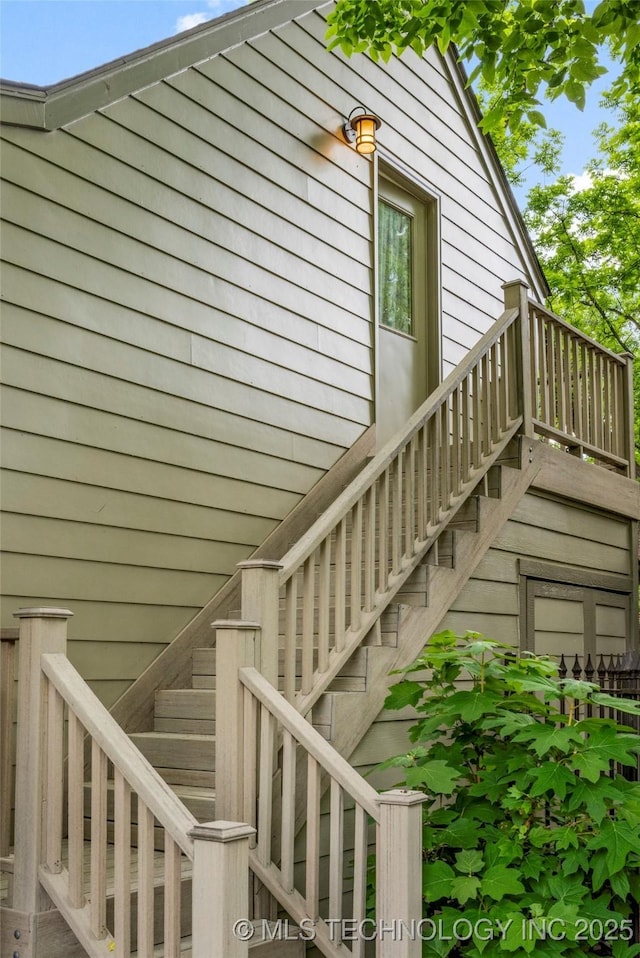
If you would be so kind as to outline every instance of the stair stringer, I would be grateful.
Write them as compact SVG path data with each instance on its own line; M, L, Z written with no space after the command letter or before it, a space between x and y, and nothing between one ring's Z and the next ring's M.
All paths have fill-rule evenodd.
M479 532L459 528L456 534L456 559L454 568L430 566L429 602L426 607L401 605L397 647L377 645L369 646L367 678L365 691L343 692L327 691L314 712L314 723L319 710L330 716L330 744L346 759L351 756L382 708L390 685L395 681L389 672L410 665L421 652L429 636L434 632L531 485L542 465L536 442L523 442L521 452L521 468L500 465L502 473L501 498L481 497L479 501L480 515Z

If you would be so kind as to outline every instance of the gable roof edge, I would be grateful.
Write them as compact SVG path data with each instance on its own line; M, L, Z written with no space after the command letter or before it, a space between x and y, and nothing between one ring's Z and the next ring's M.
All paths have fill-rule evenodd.
M196 64L298 18L324 4L318 0L296 0L293 11L289 0L254 0L254 2L169 39L164 40L96 68L50 86L44 87L4 80L0 81L0 122L51 131L76 120L163 79L181 72Z

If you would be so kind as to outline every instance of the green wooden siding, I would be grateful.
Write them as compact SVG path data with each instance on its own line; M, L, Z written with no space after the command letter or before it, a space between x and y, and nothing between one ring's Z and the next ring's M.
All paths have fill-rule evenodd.
M449 370L502 311L501 283L526 273L526 261L477 147L447 69L436 54L381 66L324 52L324 18L314 12L117 100L50 133L10 125L2 128L4 463L3 627L17 606L65 604L75 612L70 628L72 657L106 702L112 702L318 480L373 421L375 360L372 321L372 214L374 165L346 145L338 134L342 118L360 101L382 116L381 142L388 163L396 157L440 198L444 369Z

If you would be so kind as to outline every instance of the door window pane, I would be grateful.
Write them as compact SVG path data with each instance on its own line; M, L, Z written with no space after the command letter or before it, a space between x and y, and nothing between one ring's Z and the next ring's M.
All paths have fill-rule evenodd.
M401 332L413 335L412 296L412 217L381 200L379 204L379 302L380 320L384 325Z

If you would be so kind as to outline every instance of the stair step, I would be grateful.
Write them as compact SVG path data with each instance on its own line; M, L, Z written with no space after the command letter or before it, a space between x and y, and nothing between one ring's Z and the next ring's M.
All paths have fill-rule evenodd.
M193 685L194 689L215 689L215 674L216 648L200 648L194 650L192 658L192 665Z
M215 691L207 689L183 689L179 690L162 690L155 693L154 731L202 733L211 735L215 733Z
M354 653L334 681L339 689L351 688L350 680L357 679L365 679L367 672L367 646L361 646ZM208 681L211 686L215 686L215 673L216 649L196 649L193 654L194 664L194 683L198 681L198 691L202 692L203 688L200 682ZM302 649L296 649L296 676L300 678L302 669ZM283 675L284 659L284 649L279 649L279 674ZM354 686L355 691L363 687L362 682L356 682ZM314 669L317 664L317 650L314 650Z
M426 560L427 564L449 568L455 568L456 536L457 530L447 527L444 530L427 554Z
M215 791L212 787L174 784L172 789L193 815L201 822L215 820ZM114 782L110 780L107 784L107 821L113 821L114 813ZM87 782L84 787L84 808L85 816L90 817L91 783ZM134 799L132 803L131 814L132 825L138 825L137 803Z
M197 818L199 822L207 822L215 820L215 789L204 786L188 786L176 784L172 786L173 790L193 815Z
M397 593L395 597L395 602L404 605L410 605L425 606L427 602L429 575L429 562L422 562L417 567Z
M461 529L470 530L475 532L479 531L480 513L480 506L479 502L480 498L478 495L472 495L462 506L448 524L448 528L453 529Z
M164 779L169 783L190 786L196 785L213 788L215 784L215 735L189 733L185 734L153 731L131 734L130 738Z

